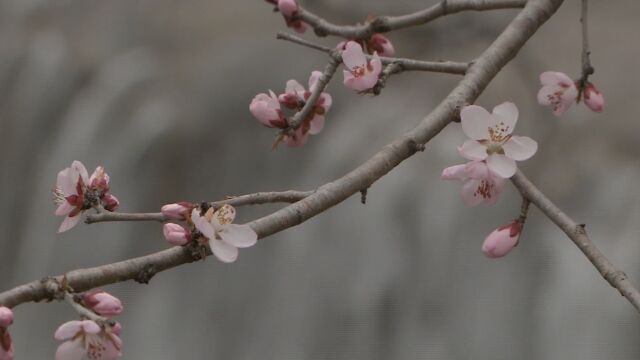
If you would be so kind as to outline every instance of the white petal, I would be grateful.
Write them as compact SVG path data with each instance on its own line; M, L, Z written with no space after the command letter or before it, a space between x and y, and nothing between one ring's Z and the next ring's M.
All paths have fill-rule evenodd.
M512 136L502 147L504 151L506 156L512 159L517 161L521 161L526 160L530 158L536 153L538 146L537 142L529 137L519 136Z
M552 104L551 98L552 99L553 99L555 92L559 90L559 87L558 87L554 85L547 85L542 87L539 91L537 95L537 100L540 105L548 105Z
M461 165L456 165L445 168L442 173L441 179L448 180L464 180L468 177L467 174L467 164L459 164Z
M72 341L67 341L61 344L57 349L55 356L55 360L82 360L82 359L86 352L83 345L81 337L76 339Z
M250 226L246 225L229 224L222 227L224 228L219 232L219 234L223 241L235 247L244 248L252 246L256 244L257 240L257 235L253 229Z
M195 207L192 211L191 218L197 230L199 230L203 235L209 239L215 239L215 232L213 226L209 223L205 217L200 216L200 210Z
M293 94L296 95L301 92L304 93L305 90L303 86L295 80L288 80L286 84L285 92L289 94Z
M237 259L238 255L238 249L235 247L220 240L211 239L209 242L210 247L214 255L222 262L229 263L233 262Z
M481 140L490 138L488 130L492 120L492 116L482 107L475 105L470 105L464 107L460 113L462 128L466 136L474 140Z
M506 102L496 106L493 110L493 114L494 124L507 129L503 134L507 135L512 133L517 121L518 117L518 110L515 104L510 102Z
M515 173L517 168L516 164L514 160L504 155L500 154L493 154L488 157L486 161L489 168L493 172L503 178L508 178L512 177Z
M80 220L81 219L82 211L75 215L77 216L71 217L67 216L63 221L60 226L57 233L61 233L66 231L76 226Z
M482 160L486 159L488 155L486 146L482 144L475 140L468 140L463 143L463 145L458 148L460 155L470 160Z
M353 41L350 41L346 43L345 49L342 53L342 57L343 61L347 68L352 69L358 66L366 66L367 62L366 58L363 52L362 48L358 43Z
M57 177L56 186L58 188L66 195L76 194L75 184L70 175L70 168L66 168L59 172Z
M65 323L58 327L58 328L54 334L54 338L57 340L66 340L71 338L75 336L82 328L82 322L77 320L72 320L74 321L69 321Z
M543 72L540 76L540 81L542 85L558 85L563 84L561 85L567 86L575 82L567 75L561 72L552 71Z

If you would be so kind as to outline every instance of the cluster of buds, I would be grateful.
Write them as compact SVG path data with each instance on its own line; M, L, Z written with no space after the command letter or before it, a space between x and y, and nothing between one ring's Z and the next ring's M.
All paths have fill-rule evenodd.
M14 353L12 339L8 330L8 327L12 324L14 319L12 310L4 306L0 306L0 360L14 360Z
M254 117L266 127L282 129L287 129L288 122L283 111L283 107L287 109L291 110L295 113L301 110L317 87L322 74L320 71L313 71L310 76L307 89L295 80L291 80L287 81L284 93L277 96L273 91L269 90L269 94L262 93L255 96L251 102L249 108ZM302 146L307 142L309 135L315 135L321 132L324 126L325 120L325 115L331 107L332 103L332 98L330 94L322 92L309 113L298 128L290 130L284 134L282 139L288 146L293 147Z
M185 202L163 205L161 211L167 218L185 221L185 226L171 222L163 225L163 233L165 238L171 245L182 246L195 242L203 250L207 245L214 255L221 261L227 263L234 262L238 256L238 248L246 248L254 245L257 241L257 235L251 227L245 224L241 225L233 223L236 213L234 206L226 204L216 210L206 203L199 206Z
M276 9L283 15L286 25L291 28L295 31L299 33L305 32L307 28L307 24L300 20L295 17L299 13L299 8L297 0L264 0L276 6Z
M593 111L599 113L604 110L605 101L601 92L591 83L580 79L575 81L562 72L550 71L540 74L540 80L542 87L538 93L537 97L539 104L552 106L554 115L558 116L562 114L566 111L574 104L579 102L583 96L585 106Z
M111 320L104 322L89 320L73 320L63 324L55 331L54 338L64 342L57 348L55 360L71 360L80 359L86 356L91 359L97 359L112 360L121 357L122 341L120 337L122 328L119 322ZM101 290L95 290L79 297L79 303L96 314L110 319L112 317L120 314L123 309L122 304L119 299Z
M59 227L58 232L64 232L74 227L80 221L82 213L90 208L103 209L109 211L113 211L119 206L119 201L114 195L109 192L109 184L110 178L102 166L98 166L90 177L84 165L79 161L73 161L70 167L64 169L58 173L56 185L54 192L54 202L58 206L55 212L56 216L65 216L65 219Z

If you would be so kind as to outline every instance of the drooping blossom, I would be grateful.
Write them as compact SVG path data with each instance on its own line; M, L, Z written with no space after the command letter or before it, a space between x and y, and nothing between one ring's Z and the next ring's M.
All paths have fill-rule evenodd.
M504 178L508 178L514 175L517 169L516 162L526 160L533 156L537 150L537 142L528 137L516 136L512 134L518 118L518 108L512 103L506 102L495 107L492 114L476 104L463 107L460 115L463 131L470 139L464 142L462 146L458 148L460 154L467 159L476 161L480 160L485 162L492 172Z
M181 246L185 245L191 241L191 233L186 228L181 225L173 223L167 223L163 225L163 234L166 240L171 244L177 246Z
M197 230L206 238L213 254L220 260L227 263L233 262L237 259L238 253L238 248L245 248L254 245L257 241L257 235L253 229L247 225L232 224L235 217L235 209L231 206L227 204L216 211L210 207L202 216L199 209L193 209L191 219Z
M179 203L174 203L163 205L161 208L161 213L168 218L176 220L185 220L187 216L192 212L190 211L194 208L194 204L187 202L177 202Z
M259 94L254 97L249 107L252 114L264 125L271 128L284 128L288 125L282 111L278 98L273 91L269 90L269 95L262 93Z
M522 230L522 223L515 221L499 227L488 235L485 239L482 246L482 251L484 255L490 258L499 258L504 256L510 252L517 244Z
M77 360L82 359L85 355L90 359L111 360L121 357L122 342L118 335L111 329L103 329L95 322L91 320L84 320L80 321L74 320L61 325L56 331L54 336L56 340L65 341L57 349L55 357L56 360Z
M447 180L462 180L464 183L461 192L461 196L464 202L469 206L475 206L484 201L487 205L492 205L496 203L500 194L504 188L505 179L493 172L484 161L471 161L467 163L453 166L444 169L441 178Z
M123 307L121 301L113 295L101 290L96 290L83 295L82 302L85 307L92 310L101 316L110 317L118 315L123 311Z
M584 100L585 105L590 109L595 112L601 113L604 109L605 101L603 96L601 92L591 83L587 82L585 86L583 94Z
M59 227L58 232L64 232L74 227L80 220L83 212L95 206L102 205L106 210L113 211L118 206L119 202L116 197L109 193L109 183L110 179L102 166L98 166L90 177L84 165L79 161L73 161L70 167L66 168L58 173L56 185L54 192L54 200L58 206L55 213L58 216L65 216L65 219Z
M567 75L561 72L552 71L548 71L540 74L540 80L542 87L539 91L537 96L538 102L542 105L551 105L553 108L553 112L556 116L560 115L570 108L577 100L578 92L579 92L575 82Z
M13 323L14 319L12 310L4 306L0 306L0 360L14 360L14 352L12 340L11 336L8 330L8 326L9 326Z
M382 64L376 52L371 60L367 60L366 56L363 52L361 45L354 41L350 41L345 45L345 49L342 53L342 58L347 70L343 70L344 80L344 84L349 88L361 92L365 91L374 87L378 81L379 75L382 69Z

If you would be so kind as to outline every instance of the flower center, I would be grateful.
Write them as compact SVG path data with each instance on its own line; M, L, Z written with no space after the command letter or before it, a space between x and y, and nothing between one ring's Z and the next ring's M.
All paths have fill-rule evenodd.
M354 77L358 78L359 77L364 76L364 75L366 71L364 66L355 66L352 70L351 68L351 73L352 73Z
M480 196L484 198L484 199L488 199L492 197L492 193L495 186L496 185L492 182L486 180L482 180L481 182L474 193L474 196Z

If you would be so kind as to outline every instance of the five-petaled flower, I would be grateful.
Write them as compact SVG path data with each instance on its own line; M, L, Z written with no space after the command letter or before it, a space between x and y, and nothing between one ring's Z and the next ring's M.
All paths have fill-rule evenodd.
M103 329L95 322L91 320L84 320L80 321L74 320L61 325L56 331L54 336L56 340L66 341L59 346L56 352L55 360L73 360L80 359L85 355L90 359L110 360L119 358L121 355L122 342L119 336L119 326Z
M354 41L350 41L345 45L345 49L342 53L343 62L348 70L343 70L344 80L344 84L349 88L359 92L363 92L374 87L378 80L382 68L382 64L377 53L374 53L371 60L367 60L366 56L363 52L361 45Z
M520 235L522 231L522 223L516 220L508 224L499 227L488 235L485 239L482 245L482 251L488 258L497 258L502 257L509 253L518 243Z
M0 360L14 360L14 352L12 340L11 336L8 330L8 326L12 324L14 319L12 310L4 306L0 306Z
M201 209L193 209L191 216L191 220L196 228L207 240L213 254L220 260L228 263L233 262L237 259L238 253L238 248L245 248L254 245L257 241L257 235L253 229L247 225L232 224L235 217L235 209L229 205L225 205L216 211L211 207L201 216Z
M101 205L107 210L112 211L118 206L119 202L117 198L109 193L109 177L102 166L98 166L90 177L84 165L79 161L73 161L70 167L66 168L58 173L56 185L54 192L54 200L58 207L55 213L58 216L67 216L59 228L58 232L63 232L72 228L79 222L81 215L84 211L96 206Z
M492 205L496 203L499 195L504 188L505 180L490 169L484 161L472 161L467 163L449 167L443 170L441 178L447 180L460 180L464 181L461 194L463 201L469 206L475 206L484 201L487 205Z
M514 175L517 169L516 162L528 159L534 155L538 146L536 142L528 137L511 135L518 118L518 108L512 103L506 102L495 107L491 114L482 107L475 105L465 106L460 113L463 132L470 138L458 149L460 154L467 159L477 161L485 161L492 172L504 178L509 178Z

